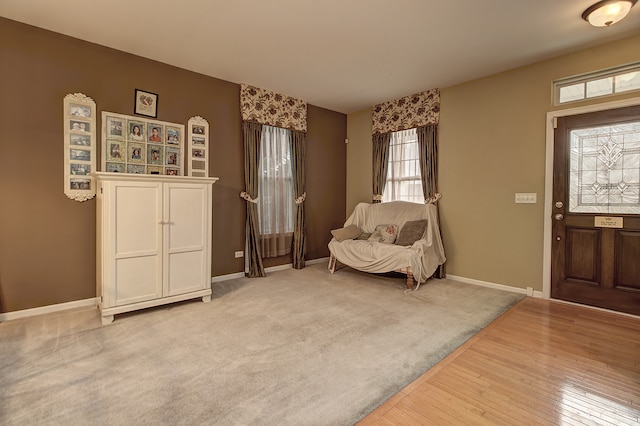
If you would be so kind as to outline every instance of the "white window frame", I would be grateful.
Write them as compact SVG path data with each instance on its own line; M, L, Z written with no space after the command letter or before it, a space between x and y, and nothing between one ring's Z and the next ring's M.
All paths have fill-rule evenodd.
M388 168L383 195L382 202L397 201L405 201L417 203L422 203L424 200L424 195L422 189L422 180L420 168L419 147L417 133L415 128L391 133L391 137L388 160ZM420 192L417 201L414 197L410 199L404 198L399 194L396 194L394 182L399 184L403 182L417 182L420 186ZM412 141L415 145L415 151L418 157L404 158L395 158L394 149L394 145L403 143L404 138L408 138L413 137ZM393 175L393 164L408 161L415 161L415 175ZM398 167L397 171L405 168L403 167ZM407 134L407 132L413 132L413 134Z

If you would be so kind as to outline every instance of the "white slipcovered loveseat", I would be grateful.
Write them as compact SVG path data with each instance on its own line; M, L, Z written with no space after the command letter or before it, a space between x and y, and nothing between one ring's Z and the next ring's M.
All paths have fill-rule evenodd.
M434 204L421 204L399 201L374 204L362 203L358 204L341 229L332 231L333 237L328 246L331 254L328 269L333 273L336 268L336 261L364 272L381 273L396 271L407 274L407 288L412 289L414 278L417 283L416 289L432 275L446 260L438 224L437 209ZM395 231L397 238L388 238L386 242L379 241L385 237L391 237Z

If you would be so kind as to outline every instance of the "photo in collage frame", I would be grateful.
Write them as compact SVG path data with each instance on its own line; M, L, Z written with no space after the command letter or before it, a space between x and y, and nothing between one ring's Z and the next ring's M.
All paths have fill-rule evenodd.
M103 129L102 134L102 170L108 172L138 174L175 175L180 176L184 175L184 161L185 129L184 125L103 111L102 116Z

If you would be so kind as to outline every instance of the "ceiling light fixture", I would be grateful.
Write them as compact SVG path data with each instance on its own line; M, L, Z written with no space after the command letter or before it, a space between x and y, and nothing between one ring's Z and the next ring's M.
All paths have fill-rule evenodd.
M591 6L582 13L582 18L587 21L592 25L598 27L607 27L618 22L624 18L635 4L638 0L601 0Z

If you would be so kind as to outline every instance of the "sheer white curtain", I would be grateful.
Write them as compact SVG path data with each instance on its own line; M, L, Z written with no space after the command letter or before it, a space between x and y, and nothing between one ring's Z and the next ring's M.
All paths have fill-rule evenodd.
M295 215L295 202L290 143L291 134L289 130L271 126L263 125L261 137L261 156L258 168L260 177L258 185L258 210L260 237L263 257L272 257L285 255L291 252Z
M419 157L419 148L416 128L410 129L391 133L391 137L389 153L387 179L384 189L383 196L383 202L399 200L421 203L425 202L422 188L421 171Z

